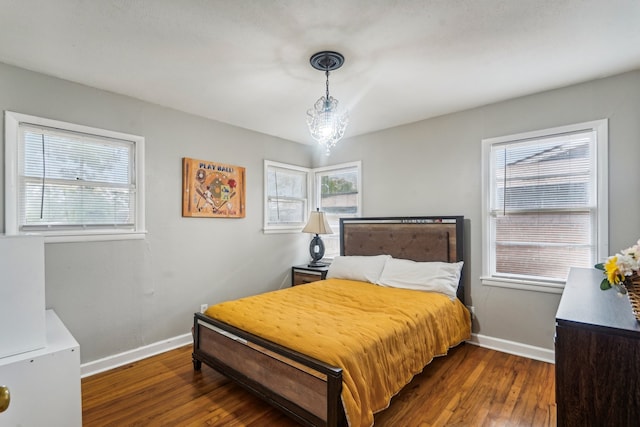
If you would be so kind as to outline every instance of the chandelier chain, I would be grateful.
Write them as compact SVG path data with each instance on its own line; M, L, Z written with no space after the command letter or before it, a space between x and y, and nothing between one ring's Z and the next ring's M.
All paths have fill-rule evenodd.
M327 102L329 99L329 70L327 69L325 73L326 75L326 96Z

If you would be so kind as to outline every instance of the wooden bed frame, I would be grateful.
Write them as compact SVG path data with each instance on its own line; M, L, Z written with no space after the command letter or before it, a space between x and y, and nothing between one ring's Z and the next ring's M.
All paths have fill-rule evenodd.
M347 424L341 399L342 381L342 369L322 362L199 313L194 313L194 344L192 356L194 369L199 371L203 362L271 404L279 408L304 425L337 427ZM411 259L415 261L433 261L454 262L463 260L464 220L462 216L434 217L350 218L340 219L341 255L372 255L389 254L396 258ZM457 296L464 303L464 285L461 277Z

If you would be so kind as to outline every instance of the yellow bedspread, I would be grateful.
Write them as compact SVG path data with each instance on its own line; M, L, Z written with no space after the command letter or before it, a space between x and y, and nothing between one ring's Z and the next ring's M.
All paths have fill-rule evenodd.
M206 311L207 315L332 365L343 368L343 381L342 400L349 424L353 427L372 426L373 414L387 407L392 397L397 393L436 356L446 354L449 348L471 337L470 314L461 302L436 293L382 287L368 283L338 279L330 279L214 305Z

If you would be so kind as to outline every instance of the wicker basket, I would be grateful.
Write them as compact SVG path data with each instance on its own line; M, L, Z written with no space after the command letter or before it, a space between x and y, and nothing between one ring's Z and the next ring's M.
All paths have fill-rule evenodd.
M635 276L625 281L625 288L627 289L627 293L635 318L640 322L640 277Z

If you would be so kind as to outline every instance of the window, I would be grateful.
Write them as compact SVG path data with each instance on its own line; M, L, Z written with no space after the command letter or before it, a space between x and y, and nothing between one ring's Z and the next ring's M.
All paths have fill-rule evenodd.
M44 234L47 241L107 240L144 237L144 138L140 137L21 114L6 111L5 116L5 165L7 172L5 195L5 230L8 235L35 233Z
M339 221L340 217L355 217L361 215L361 162L353 162L315 169L311 169L265 160L265 216L264 232L300 232L307 222L309 211L318 208L326 213L334 234L322 236L325 247L325 258L331 258L339 254L339 244L340 238Z
M483 140L483 208L484 214L483 249L483 284L557 292L561 292L570 267L591 267L607 254L607 120L589 122L540 131Z
M264 160L265 184L265 217L264 232L285 231L300 231L306 223L308 216L309 173L311 169Z
M340 218L347 217L360 217L361 195L361 162L349 163L314 169L314 182L315 206L326 213L329 224L333 231L331 235L322 236L325 247L325 258L332 258L340 254Z

